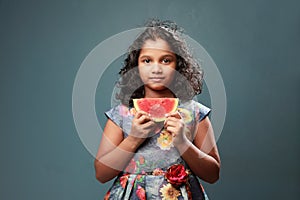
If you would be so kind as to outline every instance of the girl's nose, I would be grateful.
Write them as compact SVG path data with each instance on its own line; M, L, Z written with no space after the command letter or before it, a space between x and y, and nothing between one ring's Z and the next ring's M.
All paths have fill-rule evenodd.
M152 73L162 73L162 68L158 63L154 63L152 67Z

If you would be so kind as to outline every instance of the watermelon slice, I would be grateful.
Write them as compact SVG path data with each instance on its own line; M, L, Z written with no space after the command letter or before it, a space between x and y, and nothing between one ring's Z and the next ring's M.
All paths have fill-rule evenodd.
M177 110L178 102L178 98L143 98L139 99L133 99L134 109L135 107L136 111L140 111L141 110L146 112L149 113L155 122L161 122L165 120L165 115L169 113L175 112Z

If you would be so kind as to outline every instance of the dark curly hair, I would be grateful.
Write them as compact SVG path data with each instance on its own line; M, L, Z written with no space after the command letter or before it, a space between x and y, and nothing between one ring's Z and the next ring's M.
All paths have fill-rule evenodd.
M195 95L200 94L202 90L203 72L198 63L193 57L187 46L187 44L181 36L183 29L178 26L175 22L169 21L161 21L157 19L150 19L145 25L145 29L135 40L128 50L127 56L124 62L124 67L120 70L119 74L121 77L117 84L121 91L115 96L125 105L132 106L132 98L144 98L144 86L137 69L140 52L143 45L146 40L153 40L160 39L164 40L169 44L171 49L176 56L176 72L173 82L169 87L176 97L183 101L191 100Z

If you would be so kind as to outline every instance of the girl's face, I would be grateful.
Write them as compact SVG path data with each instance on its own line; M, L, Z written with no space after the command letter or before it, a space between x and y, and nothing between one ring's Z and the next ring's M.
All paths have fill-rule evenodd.
M138 66L140 77L145 85L145 93L149 92L168 91L167 86L172 82L174 75L176 67L176 54L172 53L169 45L167 42L161 39L151 40L150 39L145 41L144 45L142 47L138 60Z

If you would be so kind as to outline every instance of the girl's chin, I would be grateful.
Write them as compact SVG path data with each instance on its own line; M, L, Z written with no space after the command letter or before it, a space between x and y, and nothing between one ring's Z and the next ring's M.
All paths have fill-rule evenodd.
M172 94L172 92L169 88L164 85L154 85L156 86L152 85L146 85L145 88L146 92L147 90L149 91L156 92L162 94L169 94L171 92Z
M162 90L166 90L167 88L164 84L156 83L150 83L152 84L147 84L146 87L152 90L159 90L157 91Z

